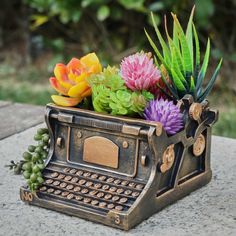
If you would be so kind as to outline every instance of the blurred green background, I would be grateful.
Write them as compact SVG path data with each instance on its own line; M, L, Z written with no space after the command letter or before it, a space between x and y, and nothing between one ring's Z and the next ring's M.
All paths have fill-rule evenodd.
M192 7L196 5L195 21L199 34L202 49L204 50L208 35L212 41L211 60L209 69L211 73L219 58L223 57L224 61L219 78L209 99L213 107L220 110L220 120L214 128L214 134L236 138L236 23L236 0L161 0L157 1L145 0L38 0L2 0L0 11L0 100L12 100L10 101L44 105L50 101L50 96L52 92L47 79L53 74L54 65L58 62L67 63L72 56L79 57L91 51L95 51L104 65L111 64L118 64L123 57L142 49L146 51L151 50L143 30L145 27L150 34L154 35L150 20L150 10L154 13L160 29L163 33L163 18L165 14L171 23L170 11L176 13L185 27Z

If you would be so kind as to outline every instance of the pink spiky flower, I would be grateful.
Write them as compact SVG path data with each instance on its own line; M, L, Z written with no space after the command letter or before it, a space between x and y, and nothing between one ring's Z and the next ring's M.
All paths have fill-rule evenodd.
M160 71L159 71L155 65L154 66L153 60L149 55L142 52L141 53L137 53L129 56L123 59L121 63L120 70L121 68L121 75L124 80L127 87L134 91L145 90L149 90L149 91L156 87L156 84L160 81L161 75Z

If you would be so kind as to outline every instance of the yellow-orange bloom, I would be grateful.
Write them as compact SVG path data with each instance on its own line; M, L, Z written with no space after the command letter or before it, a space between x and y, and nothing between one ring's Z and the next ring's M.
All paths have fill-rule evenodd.
M91 89L89 85L85 80L92 74L100 73L102 71L102 67L100 63L98 58L95 53L90 53L85 56L79 59L73 57L70 62L66 65L59 63L55 66L54 71L55 77L51 77L49 80L51 85L60 95L52 95L52 99L57 105L66 106L75 106L85 97L91 95Z

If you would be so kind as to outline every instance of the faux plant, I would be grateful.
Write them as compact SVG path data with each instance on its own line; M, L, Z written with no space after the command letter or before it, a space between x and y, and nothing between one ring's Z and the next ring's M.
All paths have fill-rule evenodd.
M153 41L147 32L145 31L147 37L156 55L156 65L161 68L162 74L162 78L171 93L172 98L175 100L181 99L185 94L189 94L193 95L194 99L199 102L203 101L210 92L215 82L222 63L222 58L219 62L208 84L203 89L203 83L207 70L210 53L210 41L208 38L207 46L202 65L200 62L200 49L198 35L193 22L194 8L193 8L189 19L186 32L185 33L176 15L172 13L173 21L173 37L170 36L167 28L166 17L165 20L165 27L168 43L166 43L159 30L155 22L153 15L151 15L154 28L160 45L162 49L162 53L158 48L157 44ZM168 78L172 82L168 83Z

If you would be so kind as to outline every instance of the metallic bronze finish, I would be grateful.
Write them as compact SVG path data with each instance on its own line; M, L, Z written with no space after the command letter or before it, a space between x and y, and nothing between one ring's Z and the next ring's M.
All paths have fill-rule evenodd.
M173 164L175 159L174 144L171 144L171 145L167 147L167 148L163 154L162 159L162 163L160 167L160 171L163 173L164 173L171 168Z
M205 138L201 133L197 138L194 144L193 145L193 154L197 157L201 156L204 151L206 146L206 142Z
M189 109L189 116L194 120L199 120L201 116L202 112L202 105L199 103L192 103L192 104Z

